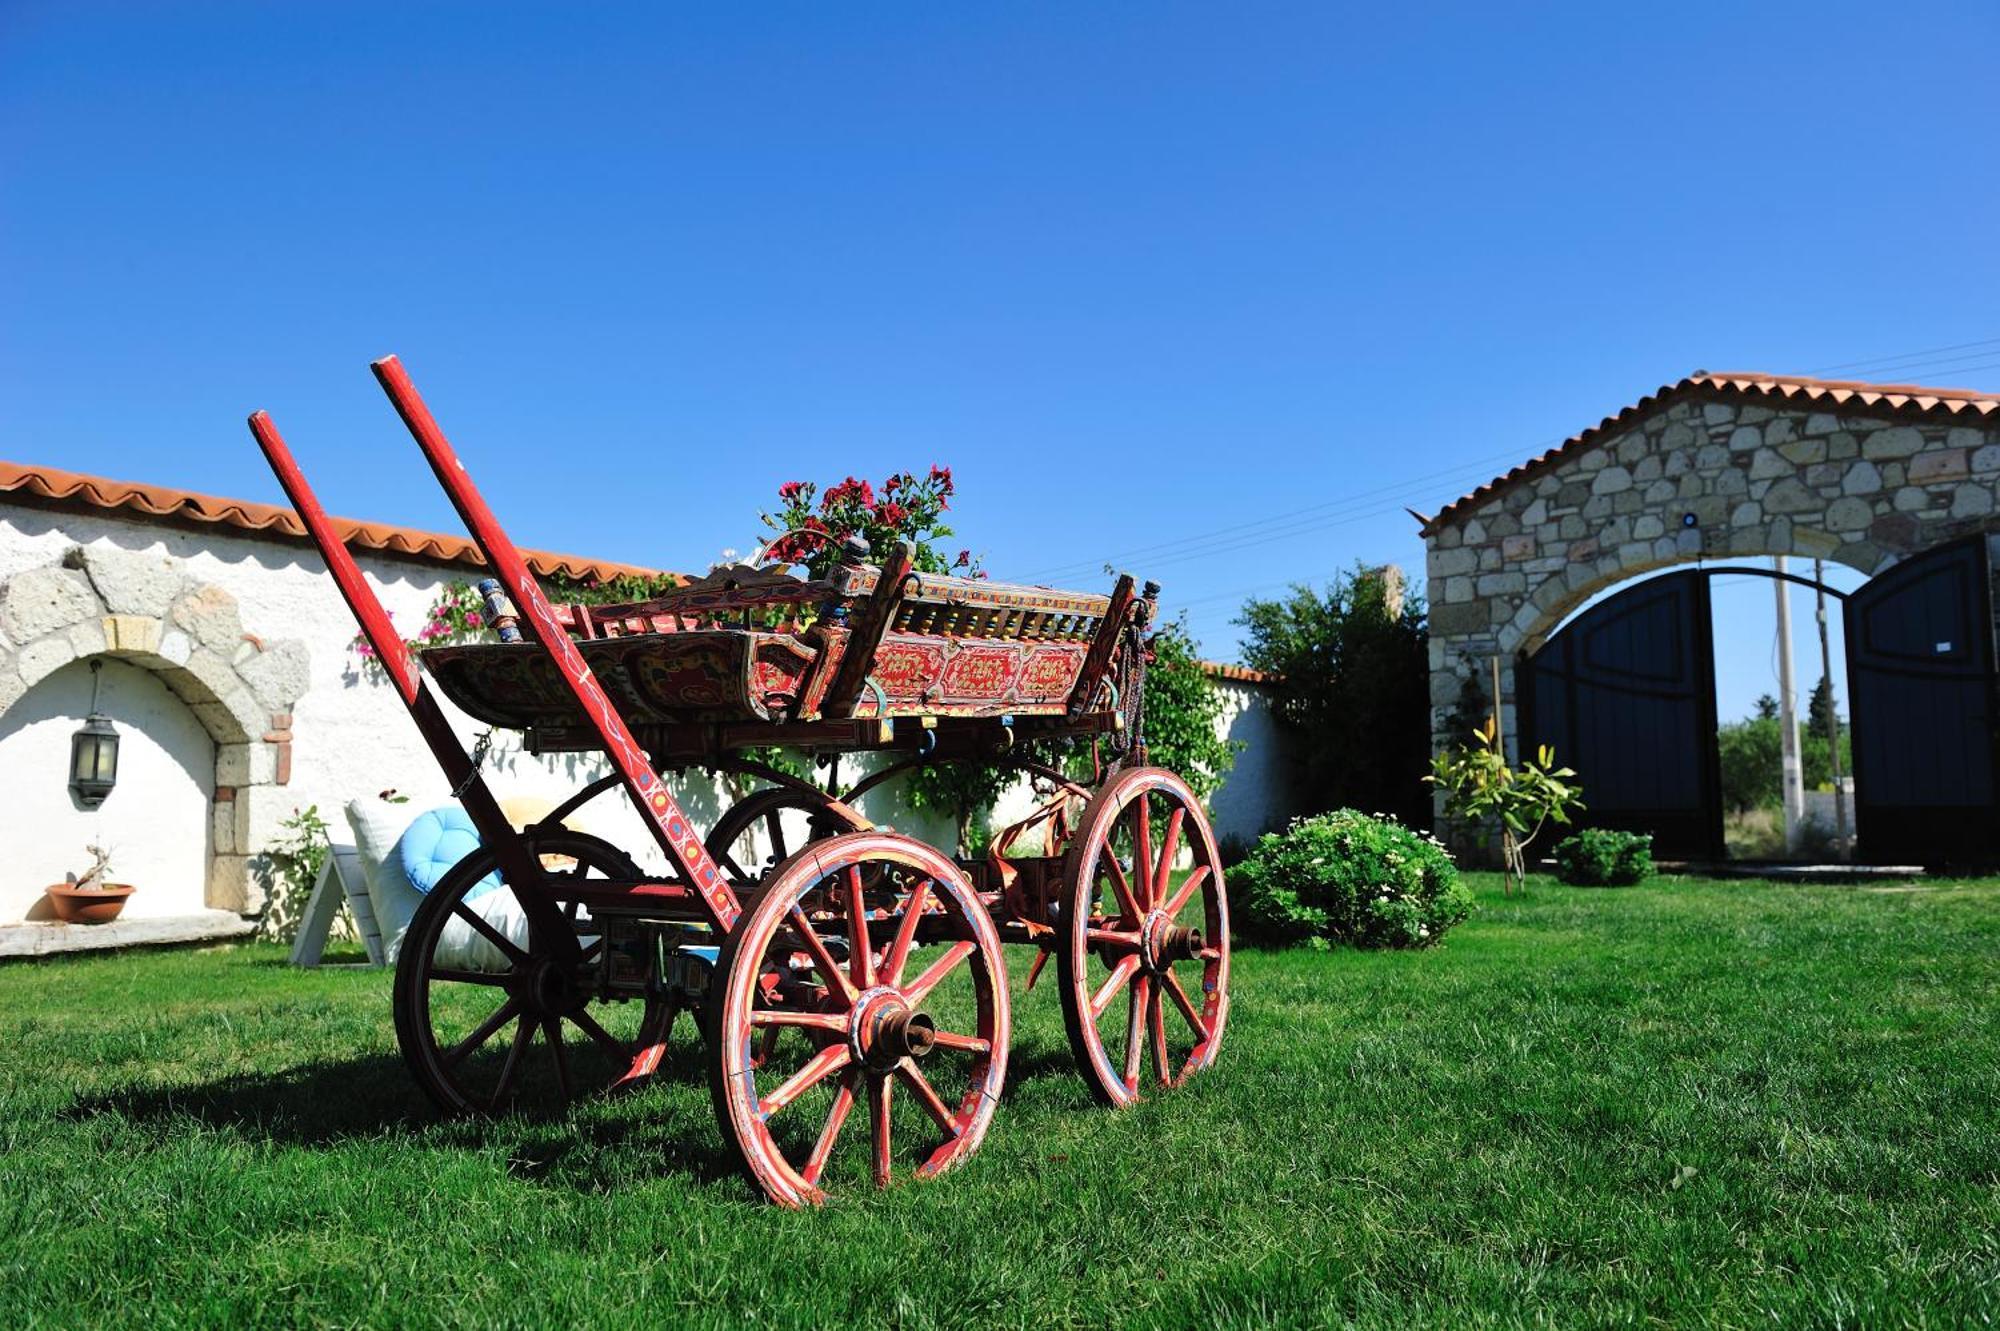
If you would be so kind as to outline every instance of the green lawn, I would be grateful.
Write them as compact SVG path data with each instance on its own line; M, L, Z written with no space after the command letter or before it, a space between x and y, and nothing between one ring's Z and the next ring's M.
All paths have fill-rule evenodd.
M1233 1014L1220 1067L1186 1091L1121 1115L1093 1109L1073 1074L1053 991L1017 997L1014 1083L983 1151L961 1174L796 1215L760 1206L724 1167L706 1088L689 1055L666 1086L550 1122L436 1123L408 1086L395 1056L384 973L291 971L270 946L0 966L0 1326L63 1325L1046 1325L1161 1324L1958 1326L2000 1316L2000 883L1937 883L1885 889L1664 880L1640 889L1589 892L1544 882L1510 903L1483 879L1479 914L1427 954L1238 953Z

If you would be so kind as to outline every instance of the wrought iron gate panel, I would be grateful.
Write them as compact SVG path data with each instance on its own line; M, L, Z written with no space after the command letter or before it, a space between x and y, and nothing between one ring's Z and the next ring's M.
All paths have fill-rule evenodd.
M1847 599L1845 630L1855 775L1858 858L1873 863L1974 866L2000 858L2000 833L1995 833L1994 648L1988 559L1984 537L1974 537L1915 556L1880 573Z
M1587 610L1521 663L1521 728L1525 753L1544 743L1553 746L1559 762L1577 769L1588 807L1579 824L1653 833L1656 853L1666 859L1718 859L1722 854L1712 627L1707 575L1699 570L1662 576L1636 585Z

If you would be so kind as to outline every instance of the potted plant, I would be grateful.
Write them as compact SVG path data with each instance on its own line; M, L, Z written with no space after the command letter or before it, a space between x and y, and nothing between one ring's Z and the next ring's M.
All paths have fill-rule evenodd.
M64 883L48 887L47 894L57 917L64 922L74 924L97 924L110 922L118 916L130 895L136 890L133 886L111 883L106 880L110 865L110 851L92 844L85 849L93 856L93 864L81 875L71 872Z

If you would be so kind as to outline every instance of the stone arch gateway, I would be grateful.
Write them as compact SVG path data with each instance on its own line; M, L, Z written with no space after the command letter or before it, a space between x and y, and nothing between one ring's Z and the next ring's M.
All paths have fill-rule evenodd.
M73 547L56 563L23 571L0 582L0 714L33 687L70 663L105 656L147 669L188 706L215 744L214 775L205 897L208 907L250 913L263 903L250 863L275 830L291 768L291 715L308 682L306 647L299 639L266 640L244 630L235 597L218 585L194 580L176 559L99 545Z
M1976 553L1978 638L1989 694L1994 626L1989 572L2000 523L2000 397L1963 390L1878 385L1759 375L1696 373L1647 397L1424 520L1431 612L1431 680L1434 745L1455 740L1445 732L1468 675L1485 680L1499 661L1501 726L1517 754L1523 719L1519 695L1529 661L1576 608L1605 590L1654 571L1776 554L1841 563L1892 586L1885 573L1948 546ZM1993 708L1960 706L1961 722L1982 727L1990 751ZM1915 746L1926 739L1913 731L1899 742ZM1984 851L2000 858L2000 840Z

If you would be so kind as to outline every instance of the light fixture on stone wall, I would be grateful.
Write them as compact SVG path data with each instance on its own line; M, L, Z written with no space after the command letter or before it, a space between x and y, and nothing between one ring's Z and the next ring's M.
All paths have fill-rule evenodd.
M110 718L98 711L98 689L101 660L92 660L91 665L93 687L90 711L83 725L72 736L69 785L72 792L85 807L94 809L102 803L114 787L117 773L120 738Z

